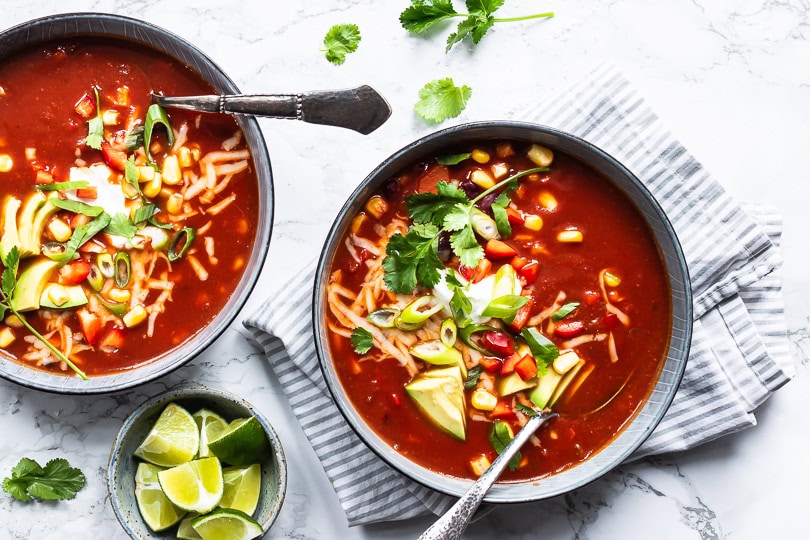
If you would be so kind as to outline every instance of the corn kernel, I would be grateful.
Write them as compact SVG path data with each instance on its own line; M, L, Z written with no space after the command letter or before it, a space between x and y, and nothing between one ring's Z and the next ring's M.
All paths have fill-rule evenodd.
M559 242L570 243L581 243L583 240L583 235L581 231L577 230L566 230L559 233L558 232L557 239Z
M531 230L536 231L542 230L543 225L543 221L541 216L530 214L524 216L524 227Z
M540 180L541 176L537 173L533 173L525 177L527 180L533 182Z
M509 171L508 166L504 163L496 163L491 166L492 173L495 179L500 179L507 175Z
M166 203L166 210L171 214L176 215L181 213L183 209L183 204L184 200L182 195L179 193L173 193L168 199Z
M6 326L0 329L0 347L3 348L8 347L15 340L15 336L13 332L10 328Z
M182 180L182 176L179 162L177 156L171 155L165 158L162 165L161 173L163 182L169 185L178 185Z
M195 146L196 147L192 147L190 151L193 162L198 162L201 156L201 150L199 147Z
M378 219L382 217L388 209L388 205L386 201L379 195L375 195L369 199L369 200L366 204L366 210L370 212L372 215Z
M69 225L61 219L53 219L48 223L47 228L56 241L61 242L66 242L72 236L72 231Z
M36 159L37 152L36 148L30 147L26 147L24 151L25 153L25 157L27 161L35 161Z
M499 143L496 147L496 153L497 157L502 158L506 158L514 155L515 153L514 149L511 143Z
M155 173L154 178L146 183L142 188L142 192L145 196L149 198L153 198L157 196L160 192L162 187L162 181L160 173Z
M47 291L47 295L49 300L56 306L60 306L66 303L69 299L69 295L67 291L64 286L58 284L54 284L49 287Z
M122 319L124 324L127 328L133 327L143 322L146 318L148 314L146 310L143 306L139 304L134 307L125 314Z
M0 154L0 172L9 172L13 167L13 161L11 157L7 154Z
M556 209L558 205L556 198L549 192L544 191L539 194L538 200L540 204L547 210L552 211Z
M358 234L363 225L367 221L368 217L366 213L360 212L352 219L351 226L351 232L354 234Z
M156 172L152 166L145 165L138 167L138 182L143 183L153 180Z
M483 388L477 388L472 394L471 403L474 408L484 411L492 411L497 404L498 398L487 390Z
M484 455L480 455L470 461L470 464L473 472L476 476L480 476L490 468L491 464L489 459Z
M185 168L192 167L193 163L191 152L188 147L183 146L178 149L177 154L178 160L181 167Z
M604 282L607 286L612 287L616 287L620 285L621 281L620 277L608 271L604 271Z
M119 112L113 109L109 109L102 112L102 121L103 125L108 126L113 126L118 124L119 120Z
M527 155L532 162L539 167L548 167L553 161L553 153L550 149L538 144L533 144L529 150Z
M484 150L480 149L475 149L471 152L471 156L473 160L481 164L489 162L490 158L490 154Z
M470 176L470 180L481 188L486 189L492 188L495 184L494 180L490 174L483 170L478 169L472 172Z
M17 316L13 314L9 314L3 321L6 325L12 328L23 328L23 323Z
M49 184L54 182L54 179L52 173L48 171L38 170L36 174L35 184Z
M128 289L113 288L108 291L107 296L109 299L114 301L118 303L123 303L128 302L131 298L131 293Z
M561 354L553 361L552 366L555 372L561 375L564 375L580 362L580 358L575 351L571 350Z
M124 85L118 87L116 91L116 96L115 101L117 105L124 106L129 106L129 88Z

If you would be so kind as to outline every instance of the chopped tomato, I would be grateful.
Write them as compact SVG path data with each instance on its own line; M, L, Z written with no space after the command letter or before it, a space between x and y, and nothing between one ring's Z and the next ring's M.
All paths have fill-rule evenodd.
M487 372L492 373L500 373L502 366L502 362L499 358L485 356L480 359L480 363Z
M521 267L516 269L516 273L525 280L527 284L531 284L536 280L539 268L539 262L535 260L532 260Z
M116 350L123 346L125 337L125 328L115 325L106 330L99 343L100 347L109 350Z
M481 345L488 350L502 356L507 356L513 354L515 350L513 340L504 332L487 331L483 333L481 340Z
M521 256L516 256L510 261L510 265L516 270L520 269L524 266L529 263L529 259Z
M596 291L588 290L583 293L583 300L585 304L590 305L595 305L601 298L601 294Z
M54 183L54 178L52 173L48 171L44 170L37 170L36 175L35 184L49 184Z
M513 421L517 419L514 411L509 403L505 401L499 400L495 407L491 413L492 417L507 421Z
M487 242L485 249L485 253L488 258L497 260L511 258L517 255L519 253L512 247L503 241L492 239Z
M83 259L79 259L66 264L59 269L58 280L62 285L78 285L86 279L91 270L91 266L89 262Z
M515 372L517 372L521 379L525 381L537 376L538 370L536 360L530 355L524 355L517 363L514 368Z
M85 93L79 100L75 105L75 110L78 114L84 118L88 119L92 117L96 111L96 103L94 98L89 95L90 94Z
M102 141L101 145L101 149L103 157L108 166L121 172L125 171L127 156L125 152L113 148L111 144L107 141Z
M101 320L94 314L85 309L80 309L77 313L79 321L85 340L89 345L96 346L99 341L101 330Z
M501 375L508 375L515 371L515 365L521 360L522 356L517 353L513 353L504 360L501 370Z
M534 298L531 296L527 296L528 302L520 308L512 321L508 325L513 332L519 333L526 325L530 317L530 315L534 302Z
M508 220L511 225L522 225L525 220L521 213L511 207L507 207L506 210Z
M417 181L417 191L420 193L437 193L437 183L441 181L449 182L450 178L449 171L446 166L436 165L427 170Z
M613 313L609 313L605 315L604 320L605 327L609 330L614 330L619 326L620 322L617 315Z
M459 264L458 270L461 275L467 280L472 283L477 283L489 275L493 264L488 259L484 258L479 263L477 267L473 269Z
M557 325L554 330L555 335L566 339L576 337L584 332L584 324L580 321L572 321Z
M80 198L87 199L97 199L97 187L91 186L92 187L80 188L76 189L76 196Z

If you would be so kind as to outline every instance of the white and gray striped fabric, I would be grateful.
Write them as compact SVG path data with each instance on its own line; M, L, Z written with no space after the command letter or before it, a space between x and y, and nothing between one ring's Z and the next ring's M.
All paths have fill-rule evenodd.
M794 368L788 347L779 274L781 221L773 211L758 206L740 206L667 131L626 79L610 66L603 66L570 90L540 106L520 120L533 121L571 132L601 147L633 171L654 194L670 218L682 244L688 263L694 296L695 322L692 346L684 378L673 403L662 422L632 459L652 454L686 449L755 424L754 409L792 377ZM319 458L339 498L350 525L402 519L445 510L454 500L408 480L385 464L363 444L340 415L323 382L313 343L311 312L314 262L276 293L244 323L256 344L264 351L306 435Z

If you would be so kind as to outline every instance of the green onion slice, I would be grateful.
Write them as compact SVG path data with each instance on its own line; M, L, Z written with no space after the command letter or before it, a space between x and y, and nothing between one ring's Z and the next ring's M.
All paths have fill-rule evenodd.
M579 302L572 302L564 305L551 316L552 321L556 322L563 319L578 308L580 304Z
M82 214L91 217L95 217L101 214L104 210L102 207L88 204L78 201L70 200L62 200L57 197L50 197L49 202L58 208L78 214Z
M38 184L33 188L38 191L52 191L87 188L91 185L86 181L67 181L65 182L57 182L49 184Z
M472 341L473 335L485 331L498 331L497 329L489 325L481 324L472 324L458 329L458 335L465 344L479 352L487 354L485 350Z
M525 328L521 331L521 335L529 347L533 356L538 363L542 361L547 366L551 364L559 355L559 350L555 344L534 328Z
M380 328L393 328L400 313L399 308L382 308L371 313L366 317L371 323Z
M442 305L436 301L435 296L427 295L419 298L411 303L403 309L399 317L402 322L409 324L416 324L423 323L442 309Z
M154 128L156 124L162 124L166 129L168 140L168 145L171 146L174 144L174 136L167 113L159 104L151 104L147 111L144 126L143 138L144 140L144 149L149 160L153 161L149 148L150 146Z
M504 320L507 322L511 322L519 310L528 302L529 298L519 295L504 295L492 300L482 312L482 316L487 317L492 317Z
M114 259L114 277L116 284L119 288L124 288L129 284L131 272L131 263L129 255L127 252L122 251L117 253Z
M423 342L416 345L410 349L410 353L414 356L428 363L436 365L447 365L456 364L463 361L462 353L457 349L447 346L439 340L433 340L431 341Z
M442 323L440 331L440 338L442 342L448 347L453 347L456 341L457 337L457 326L455 322L452 318L448 318Z
M182 227L175 235L169 245L168 252L168 257L169 261L174 262L182 258L190 248L196 236L196 230L190 227ZM178 246L180 246L179 252L178 250Z

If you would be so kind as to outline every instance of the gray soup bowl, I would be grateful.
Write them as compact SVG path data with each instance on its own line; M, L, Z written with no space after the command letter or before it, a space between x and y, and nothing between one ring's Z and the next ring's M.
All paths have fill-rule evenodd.
M133 387L164 375L188 362L216 340L229 326L247 300L259 276L270 242L274 203L272 174L269 156L262 133L255 118L247 116L235 116L252 154L252 167L258 177L259 213L255 231L253 250L246 264L242 279L221 311L207 324L181 345L160 356L129 370L92 377L86 381L71 375L59 375L15 362L0 354L0 376L16 383L48 392L71 394L91 394L109 392ZM149 47L179 61L210 84L220 94L239 94L239 90L231 79L204 53L178 36L147 22L111 14L87 13L73 13L50 16L30 21L0 32L0 60L21 51L29 50L52 40L83 36L110 38Z
M404 147L389 157L363 180L339 212L327 237L317 268L313 304L314 338L325 381L343 415L365 444L392 467L411 479L434 490L458 497L470 487L472 481L448 476L421 466L398 453L371 429L356 411L341 384L331 358L325 321L328 308L326 294L330 267L352 218L368 199L388 180L414 162L466 142L490 140L512 140L538 143L578 159L618 187L635 205L644 217L657 242L668 271L672 306L672 324L669 346L662 370L652 391L641 409L606 447L585 461L556 474L536 480L517 483L496 483L485 498L486 503L509 503L541 500L571 491L595 480L619 465L645 441L661 420L672 401L682 378L688 355L692 329L692 299L687 267L677 236L663 210L643 183L629 170L608 154L583 139L555 129L530 123L506 121L486 121L459 125L430 134Z
M107 469L107 487L111 505L118 521L131 538L138 540L151 540L176 537L176 526L160 532L151 531L141 517L135 496L135 474L140 460L134 457L134 452L143 441L165 407L170 403L180 404L192 414L203 407L220 414L226 421L253 416L259 420L270 444L270 454L262 463L262 480L259 501L253 516L266 533L278 516L285 498L287 483L287 465L282 445L274 429L268 420L249 403L237 396L218 389L196 385L192 386L181 386L158 395L143 403L126 418L113 443Z

